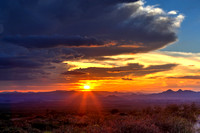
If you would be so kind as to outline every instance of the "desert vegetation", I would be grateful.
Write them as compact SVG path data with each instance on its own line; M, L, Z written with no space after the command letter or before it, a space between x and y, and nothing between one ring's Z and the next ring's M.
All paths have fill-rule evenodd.
M119 109L112 109L108 111L96 112L69 112L57 110L47 110L44 112L37 112L33 113L23 112L1 111L0 118L0 132L3 133L191 133L195 132L193 126L199 114L199 110L195 104L190 104L178 105L174 104L172 105L168 105L164 107L155 106L151 107L147 107L139 109L135 109L128 111L122 111Z

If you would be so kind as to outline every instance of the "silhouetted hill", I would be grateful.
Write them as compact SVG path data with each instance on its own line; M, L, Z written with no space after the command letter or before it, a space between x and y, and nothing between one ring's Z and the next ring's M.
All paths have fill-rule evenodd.
M30 92L25 93L17 92L4 92L0 93L0 103L5 103L10 102L15 103L22 102L37 101L41 102L42 101L52 101L67 100L71 100L68 98L75 97L76 97L76 99L80 98L85 94L90 93L101 100L107 100L105 99L112 100L126 100L141 99L145 100L146 99L172 99L170 100L177 99L186 99L184 100L191 99L200 99L200 92L197 92L189 90L184 90L184 91L180 89L179 91L168 90L160 93L146 94L124 93L116 92L97 91L91 92L87 92L67 91L63 91L57 90L59 91L43 92L36 92L38 93Z
M171 104L178 103L188 103L195 102L200 105L200 92L198 92L187 90L179 90L177 91L169 90L159 93L146 94L130 93L115 92L99 91L86 92L74 91L61 91L57 91L45 92L29 92L25 93L17 92L4 92L0 93L0 109L4 108L8 108L8 109L12 108L23 109L27 108L30 109L34 108L35 109L45 109L49 108L56 109L60 108L65 109L72 109L77 110L83 104L87 104L87 108L95 109L96 105L99 104L104 108L108 109L113 108L121 108L125 109L136 108L143 106L160 105L165 105L171 103Z
M169 99L200 99L200 92L196 92L189 90L184 90L184 91L180 89L178 91L168 90L161 93L152 94L148 95L153 98L159 98L166 99L164 98Z

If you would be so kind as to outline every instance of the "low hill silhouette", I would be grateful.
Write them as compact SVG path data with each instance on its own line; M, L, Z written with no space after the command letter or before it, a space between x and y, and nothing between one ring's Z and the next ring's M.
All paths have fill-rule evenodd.
M77 110L84 102L87 106L87 108L96 109L97 103L101 105L102 108L121 108L126 109L158 105L160 106L168 104L177 104L190 103L194 102L200 105L200 92L197 92L189 90L180 90L176 91L170 90L164 91L160 93L145 94L117 92L97 91L88 92L72 91L63 91L57 90L59 91L43 92L29 92L25 93L19 92L4 92L0 93L0 109L6 108L10 108L25 109L25 108L32 109L32 108L39 109L46 109L53 108L55 109L60 108L67 109L72 109Z

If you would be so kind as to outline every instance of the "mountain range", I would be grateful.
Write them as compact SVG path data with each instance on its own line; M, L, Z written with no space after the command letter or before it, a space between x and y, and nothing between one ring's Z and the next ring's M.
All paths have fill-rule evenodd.
M60 101L73 99L73 97L75 97L74 99L78 99L82 97L82 96L86 94L90 96L91 95L95 96L95 97L101 101L110 100L115 100L119 101L119 100L123 101L138 100L147 100L149 99L154 100L158 99L167 100L200 100L200 92L197 92L189 90L181 90L181 89L177 91L169 90L159 93L145 94L129 93L117 92L97 91L86 92L70 91L64 91L60 90L48 92L4 92L0 93L0 103L10 103L29 102L35 102L40 101L38 102L45 101Z

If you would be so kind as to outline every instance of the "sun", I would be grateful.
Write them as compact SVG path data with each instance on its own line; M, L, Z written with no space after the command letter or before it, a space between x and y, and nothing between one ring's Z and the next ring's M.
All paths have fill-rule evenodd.
M90 86L88 85L84 85L83 89L84 87L84 91L85 90L89 91L90 90Z
M89 81L87 82L83 81L85 82L79 84L79 89L82 91L93 91L95 88L96 84L90 81L89 83Z

